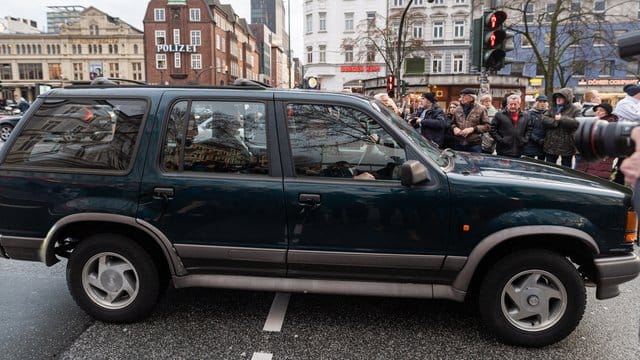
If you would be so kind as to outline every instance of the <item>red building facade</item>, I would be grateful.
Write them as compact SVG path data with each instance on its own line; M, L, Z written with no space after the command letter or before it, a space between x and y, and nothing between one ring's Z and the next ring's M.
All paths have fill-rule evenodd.
M238 17L230 5L221 5L218 0L150 0L144 18L144 38L146 74L148 84L182 85L186 84L223 85L231 83L238 78L258 79L258 56L255 37L251 33L245 20Z

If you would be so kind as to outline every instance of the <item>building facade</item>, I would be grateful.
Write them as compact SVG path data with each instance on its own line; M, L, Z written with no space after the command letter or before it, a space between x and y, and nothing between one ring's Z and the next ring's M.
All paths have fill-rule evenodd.
M616 39L627 32L640 30L640 1L615 0L573 1L560 4L563 8L556 8L557 4L540 1L511 0L503 2L504 10L508 15L508 26L515 30L514 43L516 49L508 53L515 61L500 72L506 75L522 75L531 78L527 91L531 98L545 90L544 65L548 64L548 57L554 54L560 66L554 73L553 88L566 87L572 88L579 100L587 90L598 90L606 101L614 104L617 100L625 95L622 89L626 84L637 84L640 76L640 70L637 61L625 61L618 56ZM536 49L546 61L540 62L535 55ZM526 24L531 41L522 33ZM566 14L573 14L576 20L569 20ZM554 18L553 14L561 12L561 16ZM555 28L555 36L551 36L552 28Z
M144 20L147 81L151 84L197 84L220 85L231 84L236 78L245 78L258 81L258 57L256 41L246 21L238 17L230 5L223 5L217 0L151 0L148 5Z
M283 0L251 0L251 21L252 25L265 24L268 30L268 44L271 46L269 58L271 71L268 75L264 72L266 82L276 87L292 87L292 81L290 57L291 55L289 34L286 28L286 12ZM268 46L262 45L263 49Z
M110 77L144 81L144 52L142 31L93 7L88 7L81 12L77 21L61 25L59 33L0 33L0 81L2 81L2 99L12 99L16 97L23 97L31 102L41 92L52 87L61 87L66 85L88 83L93 77L102 75Z
M394 75L401 19L409 0L310 0L304 2L304 40L306 53L304 57L304 78L315 80L321 89L337 91L346 90L363 92L368 95L387 90L387 75ZM459 91L465 87L480 88L479 75L470 72L472 44L472 26L474 18L481 16L484 2L471 0L414 0L406 13L402 27L403 59L399 72L402 79L408 84L407 88L410 93L434 92L443 103L458 98ZM519 76L513 77L490 76L491 92L497 104L505 94L524 92L527 82L525 78Z
M47 32L52 33L60 33L63 25L78 22L80 19L80 15L86 8L82 6L71 5L69 6L48 6L47 17Z

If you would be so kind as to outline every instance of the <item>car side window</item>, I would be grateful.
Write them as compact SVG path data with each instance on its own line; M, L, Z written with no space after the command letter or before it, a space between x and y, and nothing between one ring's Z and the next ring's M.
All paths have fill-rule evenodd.
M406 159L405 150L394 140L392 136L371 117L361 111L347 107L332 105L310 104L289 104L287 110L288 117L287 121L295 172L295 176L319 176L361 179L360 175L367 173L372 175L377 180L399 180L399 167Z
M128 169L132 161L140 131L147 107L146 100L118 99L65 99L47 98L27 121L9 151L4 163L10 165L71 169L111 170L122 171Z
M265 105L262 103L203 100L192 101L184 100L173 105L168 118L161 163L164 170L168 172L208 172L213 173L268 174L268 162L265 119Z

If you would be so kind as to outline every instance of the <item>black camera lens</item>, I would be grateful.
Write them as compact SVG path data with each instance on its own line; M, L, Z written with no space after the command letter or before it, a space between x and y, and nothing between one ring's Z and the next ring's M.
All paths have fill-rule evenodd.
M606 121L597 119L581 119L578 129L574 134L574 141L577 149L580 153L582 161L593 161L601 159L607 156L612 157L624 157L630 155L635 149L635 145L630 137L631 131L637 124L633 122L614 122L610 123Z

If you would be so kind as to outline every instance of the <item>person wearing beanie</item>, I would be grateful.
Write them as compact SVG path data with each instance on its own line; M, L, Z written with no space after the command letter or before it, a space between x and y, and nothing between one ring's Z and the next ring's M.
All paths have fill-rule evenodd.
M423 137L436 143L440 149L444 144L444 139L445 129L447 125L446 117L443 109L439 105L435 96L433 93L424 93L421 97L421 106L424 108L418 120L420 127L420 131Z
M619 120L624 121L631 121L640 122L640 86L632 84L627 84L623 89L627 95L621 100L617 103L613 113L617 116Z
M573 136L579 125L576 117L580 116L580 109L572 103L573 97L573 93L571 89L567 88L563 88L552 94L553 103L552 107L543 114L542 121L547 130L543 146L546 161L555 163L560 156L562 166L572 167L573 156L576 151L574 143Z
M480 153L482 152L482 134L490 130L490 123L486 109L481 105L476 102L477 96L475 90L466 88L460 92L461 98L461 106L458 106L454 114L451 127L456 138L455 150Z
M528 111L532 128L531 137L530 135L529 140L523 149L523 155L529 157L536 158L544 161L545 159L543 148L544 140L546 133L546 129L542 122L542 116L549 109L548 97L545 95L540 95L536 97L534 106Z

